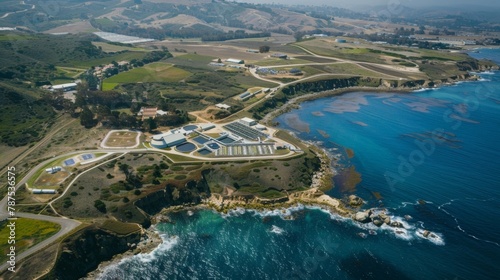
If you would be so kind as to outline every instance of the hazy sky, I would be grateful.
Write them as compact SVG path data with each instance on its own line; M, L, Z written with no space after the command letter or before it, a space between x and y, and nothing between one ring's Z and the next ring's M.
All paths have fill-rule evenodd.
M291 4L314 5L328 5L342 7L354 7L371 5L369 6L390 5L397 5L401 4L406 6L415 7L438 6L448 6L456 8L458 6L481 6L485 8L490 7L500 8L500 1L496 0L437 0L439 1L433 0L237 0L237 2L264 3Z

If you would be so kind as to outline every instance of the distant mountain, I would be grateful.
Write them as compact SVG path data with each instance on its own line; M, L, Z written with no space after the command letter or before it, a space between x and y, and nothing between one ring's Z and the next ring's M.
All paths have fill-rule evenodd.
M296 7L292 8L283 6L260 5L212 0L195 1L191 0L135 0L131 1L109 0L75 0L47 2L42 2L35 0L16 1L12 0L4 0L0 9L0 26L22 26L38 32L49 30L62 25L72 23L76 20L92 20L93 26L107 31L125 29L151 29L168 30L175 36L177 31L179 37L186 36L186 29L205 33L224 32L231 30L242 29L249 33L262 32L275 32L292 34L298 31L311 31L322 27L332 32L338 31L332 19L336 16L357 14L351 11L329 7L329 9Z

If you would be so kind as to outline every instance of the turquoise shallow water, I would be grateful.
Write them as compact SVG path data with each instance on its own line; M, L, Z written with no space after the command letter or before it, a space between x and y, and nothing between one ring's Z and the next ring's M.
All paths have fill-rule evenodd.
M500 173L500 72L481 74L483 80L409 94L389 94L355 93L303 103L300 108L277 118L282 128L290 130L305 141L314 141L334 156L339 155L343 167L354 165L363 178L353 192L367 200L367 207L378 207L387 209L394 219L402 221L407 229L399 233L387 227L377 228L358 224L329 214L319 209L299 207L282 211L267 212L235 211L225 216L206 210L178 213L173 218L176 224L159 224L158 228L166 242L151 254L134 256L108 268L101 278L106 279L498 279L500 255L500 181L497 177ZM343 179L340 175L335 180L337 186L329 194L342 198L351 193L343 188ZM500 62L500 52L496 50L482 50L473 56L492 58ZM436 233L439 238L431 241L422 237L420 231L424 228ZM300 132L293 127L303 129L302 125L296 126L296 120L309 124L309 132ZM346 159L344 147L352 149L356 155L351 159ZM413 217L406 222L405 215Z

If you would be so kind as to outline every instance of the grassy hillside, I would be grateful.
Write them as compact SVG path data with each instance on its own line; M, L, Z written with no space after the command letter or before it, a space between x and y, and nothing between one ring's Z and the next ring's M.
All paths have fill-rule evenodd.
M0 112L2 112L0 116L0 142L13 146L20 146L28 144L39 139L51 124L56 114L51 106L44 101L38 98L37 95L27 89L12 86L4 82L0 82Z
M18 32L4 32L0 31L0 79L16 79L24 81L29 81L38 85L49 81L62 80L74 80L78 74L73 71L67 71L68 67L78 68L77 73L88 68L102 64L106 64L116 61L138 59L144 58L148 51L139 49L132 51L124 50L117 53L106 53L96 46L90 41L98 38L91 34L75 35L59 35L33 34ZM67 67L63 72L59 66Z
M134 83L141 82L145 83L160 82L178 82L186 78L191 75L191 73L182 69L177 68L171 64L162 62L158 62L145 65L144 67L136 68L126 72L121 73L105 80L103 84L104 88L109 88L108 84L113 84Z

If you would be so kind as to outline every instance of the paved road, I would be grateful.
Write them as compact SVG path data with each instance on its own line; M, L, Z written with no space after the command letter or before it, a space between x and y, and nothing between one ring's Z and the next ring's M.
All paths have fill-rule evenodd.
M32 247L16 256L16 261L17 263L21 260L30 255L44 248L54 242L61 237L65 235L70 232L81 224L79 221L68 219L43 215L39 215L27 213L17 213L17 217L33 219L42 220L56 223L60 225L61 229L56 234ZM0 271L6 270L9 266L8 263L5 263L0 266Z

